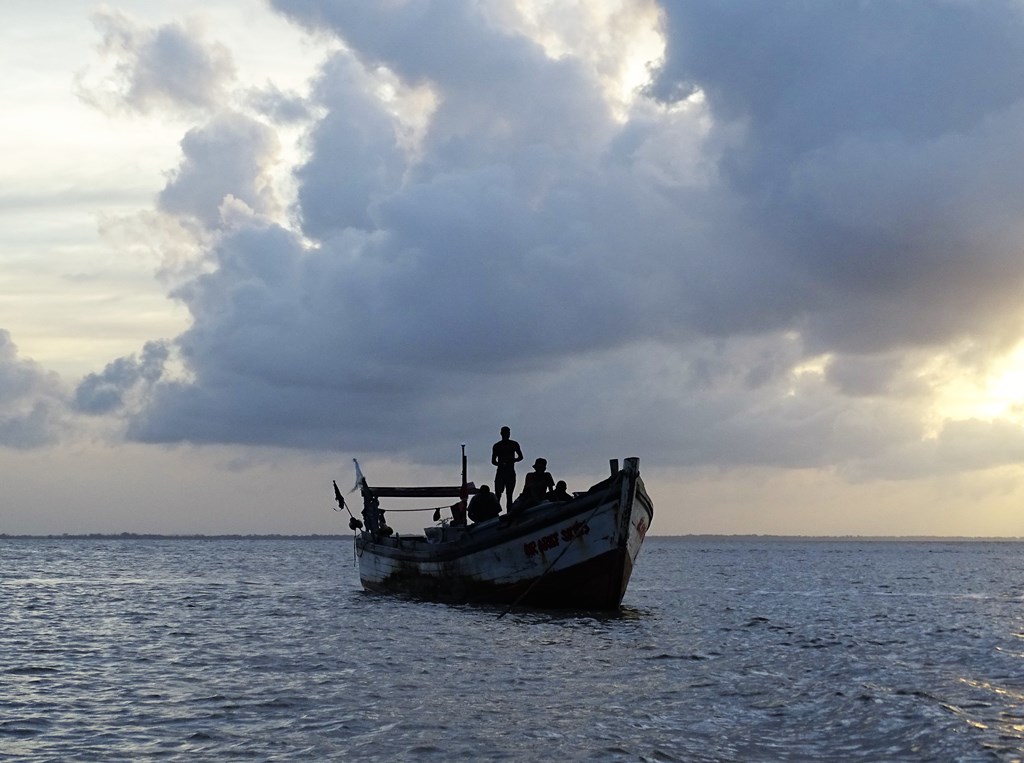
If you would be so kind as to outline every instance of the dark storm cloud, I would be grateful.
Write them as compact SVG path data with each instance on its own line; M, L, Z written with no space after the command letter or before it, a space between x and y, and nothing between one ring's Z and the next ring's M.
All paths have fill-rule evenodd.
M726 2L665 3L667 58L652 91L667 100L701 91L717 123L734 125L743 137L723 153L718 165L728 188L745 204L744 224L758 228L773 269L786 274L789 285L779 283L776 301L793 307L763 315L770 322L803 316L805 336L819 350L873 352L899 346L942 343L954 337L997 331L1010 313L1019 313L1017 294L1024 279L1019 233L1024 204L1024 20L1018 3L882 3Z
M56 375L43 369L31 360L19 359L17 349L7 330L0 329L0 447L27 449L50 444L56 440L61 423L60 418L64 404L64 396Z
M1024 262L1017 249L1024 216L1024 78L1019 16L1009 4L672 3L664 5L667 58L651 92L666 101L699 91L705 100L663 110L642 102L622 122L611 112L594 72L574 57L551 58L532 40L494 24L478 3L376 3L276 0L274 7L310 29L335 34L347 45L325 64L313 89L307 158L297 172L296 232L260 218L273 207L266 174L275 143L261 124L237 115L220 117L186 137L183 164L160 197L163 212L193 217L217 234L207 252L209 269L174 292L192 313L192 327L175 341L189 378L155 384L149 405L132 420L130 435L144 441L253 442L392 453L425 461L448 457L430 450L439 442L469 439L488 446L500 425L581 463L612 449L655 454L663 463L816 466L863 462L922 439L923 427L913 402L928 399L906 351L925 354L955 340L995 346L1017 336ZM380 95L385 70L400 92L418 92L433 108L423 130L410 130L395 102ZM222 216L230 196L258 214ZM831 355L818 371L800 365L825 352Z
M104 109L116 108L145 113L163 107L190 110L204 110L219 107L235 74L235 68L230 54L222 44L204 42L201 30L194 24L167 24L154 29L140 28L131 18L110 9L97 13L93 20L103 37L100 48L104 55L114 61L114 70L99 83L89 82L90 78L85 72L79 76L79 90L84 99Z

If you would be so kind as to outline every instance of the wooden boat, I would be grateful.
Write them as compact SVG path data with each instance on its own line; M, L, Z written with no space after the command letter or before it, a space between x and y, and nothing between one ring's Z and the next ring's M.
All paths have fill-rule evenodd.
M616 459L611 461L611 476L565 502L545 501L534 506L466 526L445 521L439 526L426 528L423 535L396 535L387 526L378 500L387 497L456 497L460 499L452 508L456 517L476 488L465 480L465 453L461 486L439 487L371 487L357 466L357 483L363 499L363 526L355 539L361 583L369 592L405 595L421 599L458 603L474 602L576 610L617 610L622 602L639 550L653 518L653 506L640 476L638 458L626 458L620 470ZM353 530L360 523L353 518Z

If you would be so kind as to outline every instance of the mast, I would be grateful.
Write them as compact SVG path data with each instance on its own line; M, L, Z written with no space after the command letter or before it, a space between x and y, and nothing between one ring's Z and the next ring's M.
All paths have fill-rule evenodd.
M461 486L460 497L463 503L463 507L464 509L468 498L467 473L466 443L461 443L461 465L462 469L461 480Z

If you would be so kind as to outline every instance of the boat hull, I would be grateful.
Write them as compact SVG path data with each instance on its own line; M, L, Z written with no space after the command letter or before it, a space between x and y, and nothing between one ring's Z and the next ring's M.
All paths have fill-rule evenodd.
M428 528L426 536L375 538L366 532L355 539L361 580L365 590L445 602L476 602L546 608L589 610L614 610L620 606L632 573L634 563L654 513L637 468L628 462L625 469L569 503L543 503L518 515L504 516L468 527Z

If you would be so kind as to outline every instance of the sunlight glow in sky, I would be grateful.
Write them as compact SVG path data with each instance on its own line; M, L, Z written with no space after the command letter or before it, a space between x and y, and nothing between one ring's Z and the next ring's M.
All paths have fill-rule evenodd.
M1019 345L1004 357L997 358L985 372L976 377L964 376L951 380L944 396L937 404L938 412L950 418L973 418L991 420L1005 420L1024 425L1024 346Z

